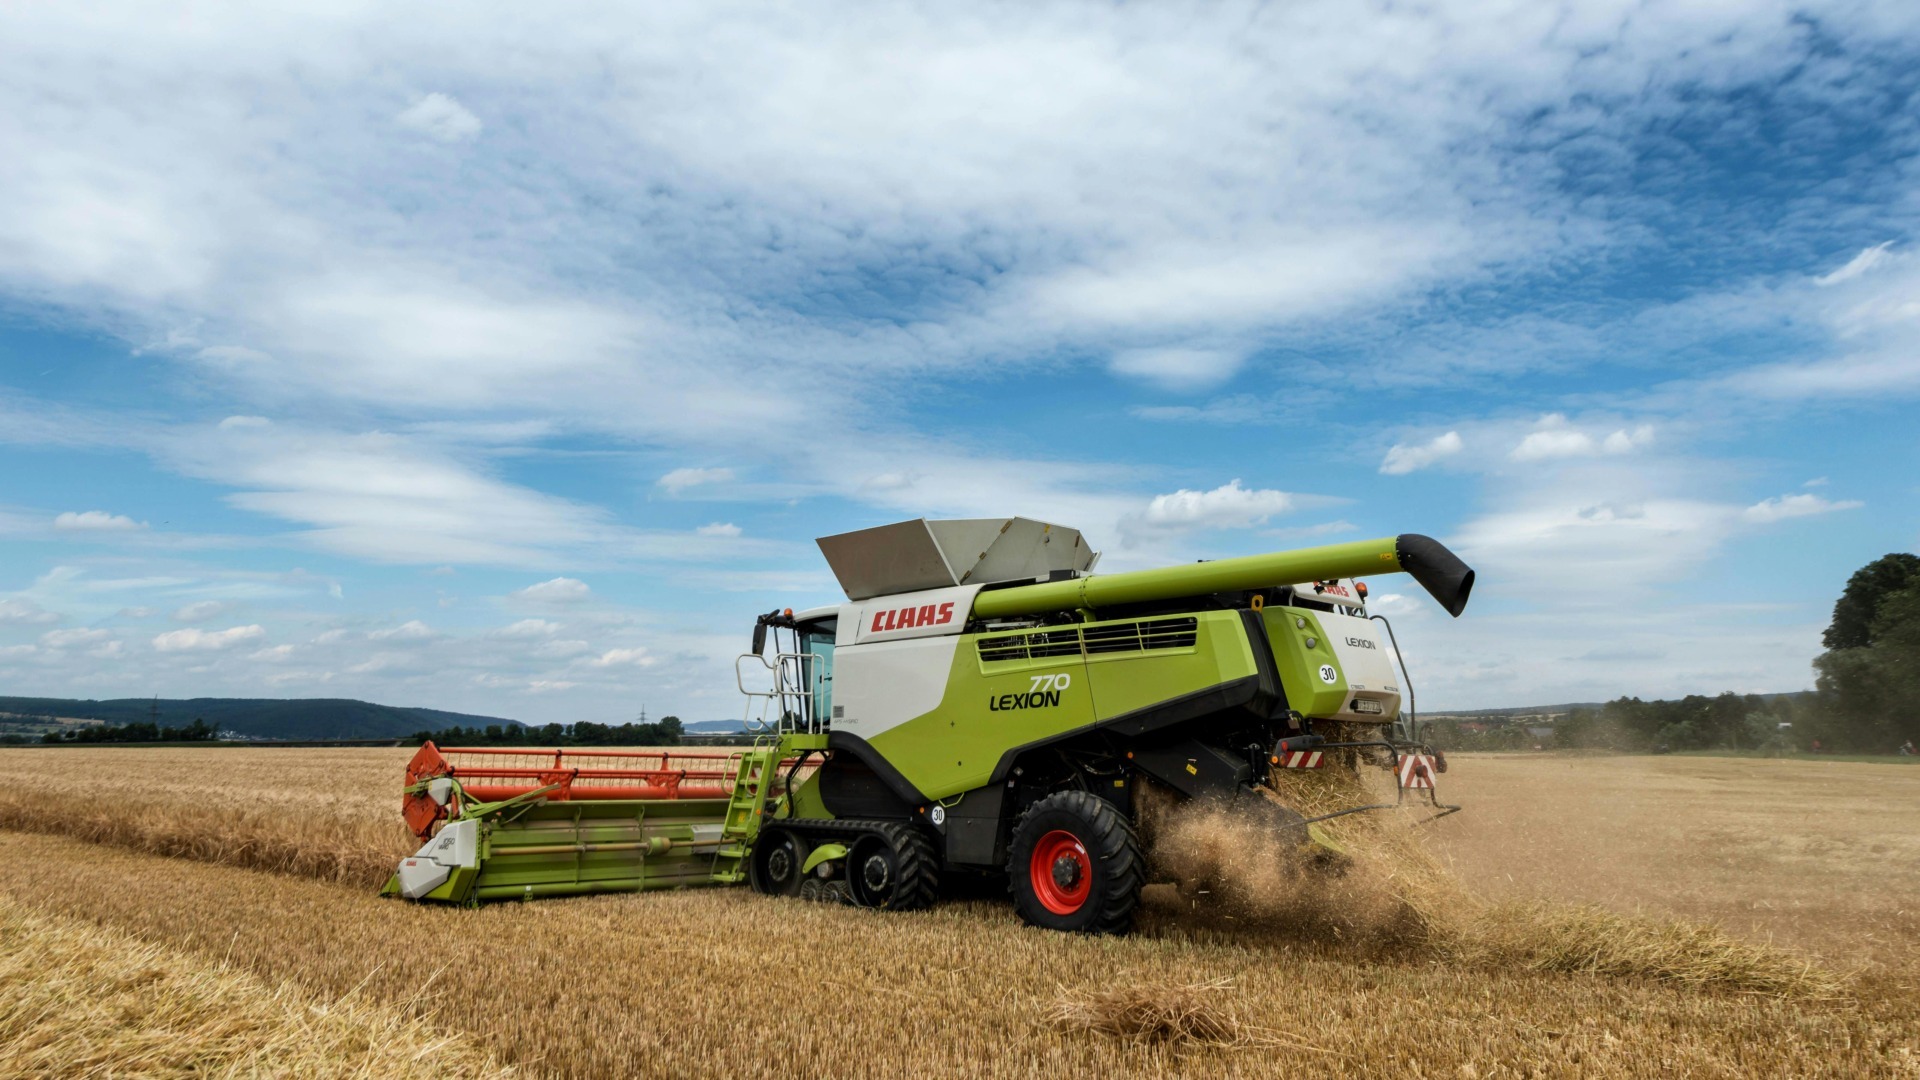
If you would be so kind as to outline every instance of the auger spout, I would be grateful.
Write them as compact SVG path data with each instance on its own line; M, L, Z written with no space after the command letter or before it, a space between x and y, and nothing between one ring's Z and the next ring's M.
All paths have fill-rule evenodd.
M1390 572L1407 572L1455 618L1464 610L1473 585L1474 571L1438 541L1418 533L1391 537L1107 575L1093 575L1029 585L983 590L975 599L971 614L976 618L994 618L1150 602Z

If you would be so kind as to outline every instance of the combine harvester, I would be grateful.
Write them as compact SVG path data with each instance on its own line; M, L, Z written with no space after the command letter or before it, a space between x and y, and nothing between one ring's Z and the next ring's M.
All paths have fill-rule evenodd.
M1136 827L1151 802L1223 800L1304 837L1312 820L1398 805L1412 789L1443 814L1432 786L1445 761L1423 744L1406 686L1366 610L1364 575L1407 572L1454 617L1466 604L1475 574L1440 543L1419 534L1101 576L1079 532L1025 518L905 522L820 539L849 602L759 617L744 665L767 681L747 687L749 722L763 737L741 753L421 748L408 767L403 813L425 846L401 864L386 894L456 903L745 882L770 895L826 888L861 906L909 911L935 902L943 871L1005 873L1018 913L1032 925L1091 933L1126 932L1149 874ZM1393 768L1400 798L1310 819L1280 809L1255 788L1281 768L1355 767L1362 758Z

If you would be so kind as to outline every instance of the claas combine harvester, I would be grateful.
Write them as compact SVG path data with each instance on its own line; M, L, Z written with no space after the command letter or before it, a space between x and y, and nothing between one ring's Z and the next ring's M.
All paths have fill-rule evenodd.
M943 877L966 872L1005 874L1018 914L1032 925L1097 933L1128 930L1143 886L1153 879L1136 827L1150 801L1221 800L1304 837L1311 822L1254 790L1280 768L1356 767L1364 759L1392 768L1400 793L1444 813L1432 786L1445 761L1423 743L1386 621L1367 612L1364 576L1405 571L1455 617L1468 600L1474 572L1434 539L1409 535L1150 570L1094 575L1096 557L1075 529L1021 519L915 520L820 539L848 600L835 606L760 616L737 670L757 743L739 752L421 748L408 767L403 815L425 845L402 863L385 891L411 899L458 903L743 882L766 894L829 893L861 906L908 911L935 903Z

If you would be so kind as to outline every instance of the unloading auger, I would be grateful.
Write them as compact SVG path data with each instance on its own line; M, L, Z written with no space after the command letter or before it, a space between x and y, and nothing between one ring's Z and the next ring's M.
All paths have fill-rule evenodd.
M1437 541L1416 534L1102 576L1077 530L1018 518L904 522L820 539L847 602L762 616L736 669L757 743L734 754L669 751L445 749L424 745L409 765L403 810L425 846L399 866L387 894L459 902L745 882L770 895L826 890L861 906L905 910L934 903L943 871L1004 875L1019 914L1032 925L1101 934L1129 929L1142 886L1152 878L1135 827L1147 801L1246 799L1278 769L1349 767L1368 758L1393 769L1400 798L1308 819L1293 813L1279 828L1403 804L1410 790L1443 816L1433 785L1445 759L1424 744L1406 680L1377 633L1362 576L1406 572L1455 617L1466 607L1475 573Z

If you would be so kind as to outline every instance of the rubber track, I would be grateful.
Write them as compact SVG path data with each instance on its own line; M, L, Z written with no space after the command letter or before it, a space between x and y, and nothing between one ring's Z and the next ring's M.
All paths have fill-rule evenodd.
M1087 838L1112 875L1106 893L1096 898L1101 907L1093 921L1079 932L1091 934L1124 934L1130 931L1146 876L1146 862L1131 822L1112 803L1082 791L1056 792L1030 805L1015 825L1014 836L1019 836L1028 816L1045 808L1065 808L1093 825L1096 835ZM1014 856L1010 853L1007 871L1010 891L1018 904L1020 897L1014 886L1018 875L1029 874L1029 867L1015 865Z
M777 819L766 826L790 829L816 844L823 839L848 843L869 835L879 835L899 856L899 878L890 901L882 909L897 911L920 910L931 906L938 899L940 861L931 842L922 831L908 824L892 821L833 819Z

